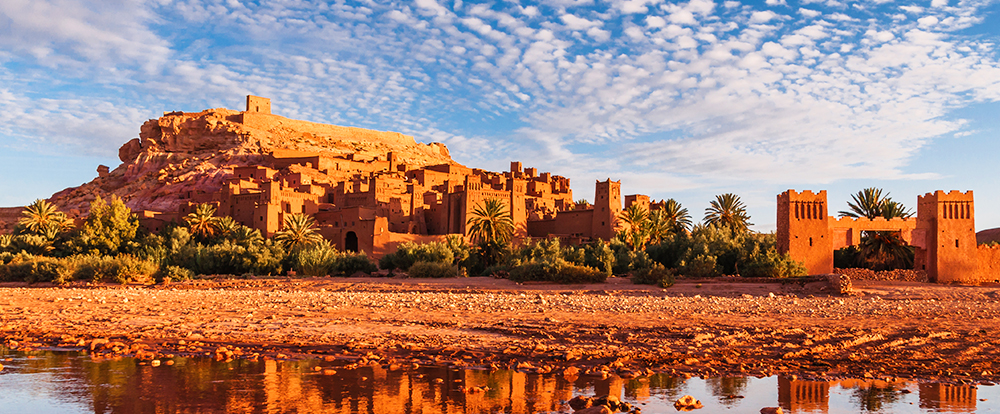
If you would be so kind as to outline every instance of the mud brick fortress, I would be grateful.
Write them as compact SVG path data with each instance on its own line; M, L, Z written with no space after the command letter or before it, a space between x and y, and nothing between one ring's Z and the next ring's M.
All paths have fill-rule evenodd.
M828 216L827 191L818 192L789 190L777 196L777 247L779 252L788 254L805 265L809 274L824 274L833 272L833 250L860 244L862 231L884 231L895 232L910 245L915 247L914 269L926 271L931 281L941 283L967 283L1000 282L1000 247L977 246L974 218L974 200L972 190L964 193L957 191L928 193L917 198L917 216L913 218L874 219Z
M557 237L572 243L598 238L609 240L615 235L617 218L623 207L619 181L596 181L594 204L574 202L569 179L511 162L509 172L494 172L461 166L453 162L416 168L401 162L395 153L366 158L353 154L338 156L327 153L275 149L258 165L236 167L218 192L192 192L177 212L139 211L140 222L148 230L156 232L172 221L178 221L202 202L217 205L217 214L230 216L240 223L259 230L268 237L280 230L286 214L301 213L313 216L323 236L339 249L365 252L376 257L395 250L399 243L438 241L451 234L467 236L472 211L486 199L499 199L505 204L515 223L515 239ZM270 113L270 99L248 95L246 109L235 120L263 131L283 122L296 122ZM663 208L663 202L655 203L646 195L625 196L626 207L636 202L648 209ZM353 134L399 134L351 128Z

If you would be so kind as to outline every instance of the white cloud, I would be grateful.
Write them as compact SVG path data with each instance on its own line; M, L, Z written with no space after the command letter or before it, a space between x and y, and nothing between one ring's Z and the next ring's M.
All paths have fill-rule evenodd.
M931 7L940 8L940 7L944 7L948 5L948 0L932 0L931 3Z
M927 16L917 20L920 27L926 28L934 26L939 23L939 19L934 16Z
M779 5L783 6L787 6L787 1L785 0L766 0L765 3L770 6L779 6Z
M663 28L666 24L666 20L659 16L647 16L645 20L648 27L653 28Z
M570 14L564 14L560 16L560 18L566 27L571 30L586 30L593 27L598 27L603 24L599 21L593 21Z
M750 24L757 24L769 22L770 20L775 19L778 15L772 11L766 10L768 11L760 11L752 13L750 19Z
M810 9L800 8L798 12L807 18L814 18L821 15L822 13L818 11L812 10Z

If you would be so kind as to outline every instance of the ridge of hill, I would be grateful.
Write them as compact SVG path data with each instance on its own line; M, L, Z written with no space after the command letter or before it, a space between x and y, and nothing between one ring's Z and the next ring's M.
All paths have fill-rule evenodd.
M48 200L72 216L79 217L88 214L90 203L97 197L120 196L131 210L176 211L192 192L217 192L237 167L261 165L272 156L286 157L309 154L365 160L384 159L390 151L400 162L417 167L439 164L455 164L445 145L440 143L421 144L415 141L413 137L399 133L330 125L291 119L267 113L247 112L218 108L194 113L172 112L146 122L141 126L140 135L121 146L119 150L120 165L112 170L104 166L98 167L99 176L90 182L54 193Z

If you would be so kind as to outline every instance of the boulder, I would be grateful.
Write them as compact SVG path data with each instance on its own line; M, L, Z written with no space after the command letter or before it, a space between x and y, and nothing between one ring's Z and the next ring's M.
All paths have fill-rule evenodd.
M568 404L575 410L580 410L592 407L594 405L592 397L577 396L569 400Z
M765 407L760 409L760 414L783 414L783 411L781 407Z
M691 411L691 410L703 408L703 404L692 396L690 395L685 395L678 400L674 403L674 407L679 411Z

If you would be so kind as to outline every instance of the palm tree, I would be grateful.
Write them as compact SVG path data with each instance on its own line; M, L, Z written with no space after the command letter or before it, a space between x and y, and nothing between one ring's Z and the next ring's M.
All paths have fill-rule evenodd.
M746 207L737 195L730 193L717 195L715 200L710 202L710 207L706 208L706 213L704 219L705 224L729 228L735 232L743 232L748 230L748 226L753 224L748 222L750 217L746 211Z
M469 229L469 235L472 241L476 243L485 265L492 265L500 261L502 251L510 244L515 228L513 220L502 201L498 199L487 199L475 207L467 222Z
M216 221L216 228L219 235L225 237L229 237L242 225L237 222L230 216L225 216L221 217L218 217Z
M914 255L914 248L908 245L896 232L886 231L873 231L866 233L858 247L858 252L855 259L856 265L874 270L909 269L913 267Z
M895 217L908 218L913 216L912 210L907 209L900 203L894 201L889 197L889 193L883 194L883 189L872 187L863 189L856 194L851 195L853 202L848 202L849 210L837 212L840 217L850 217L857 218L864 217L870 219L874 219L878 217L883 217L888 220Z
M470 237L474 243L483 244L488 244L505 245L510 243L515 229L512 217L501 200L497 199L486 199L483 203L476 206L467 222L470 225L469 232Z
M192 234L203 240L206 240L214 236L218 230L218 226L219 218L215 217L216 207L210 204L205 203L197 206L195 211L187 215L184 219L188 224Z
M676 233L688 231L692 225L691 217L687 209L682 207L680 203L671 198L666 201L663 209L662 210L664 219L668 224L670 232Z
M246 226L239 225L236 229L229 233L227 237L234 243L246 247L263 241L264 240L259 230L250 228Z
M619 221L627 226L625 230L630 245L631 245L634 251L645 245L646 239L650 232L650 223L647 210L638 204L632 204L619 214Z
M321 234L316 231L315 222L312 216L297 213L285 215L282 229L275 233L274 240L280 243L289 250L296 250L324 240Z
M17 223L24 228L30 234L42 235L53 240L55 234L71 227L73 222L53 204L45 200L37 199L26 207L22 213L23 217ZM47 237L52 234L53 237Z

